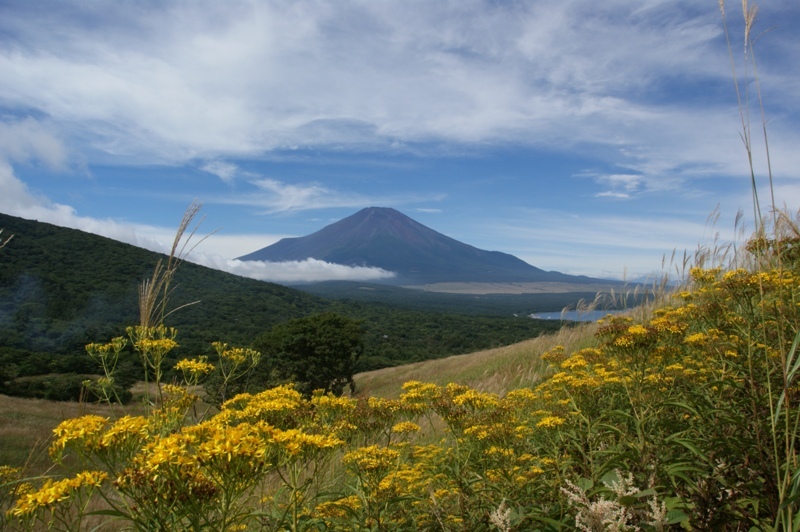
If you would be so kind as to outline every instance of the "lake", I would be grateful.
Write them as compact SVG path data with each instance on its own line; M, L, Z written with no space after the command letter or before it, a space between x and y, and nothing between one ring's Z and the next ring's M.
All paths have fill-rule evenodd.
M537 319L555 320L576 321L596 321L608 315L623 312L619 310L602 310L580 311L570 310L572 311L560 312L544 312L531 314L530 317Z

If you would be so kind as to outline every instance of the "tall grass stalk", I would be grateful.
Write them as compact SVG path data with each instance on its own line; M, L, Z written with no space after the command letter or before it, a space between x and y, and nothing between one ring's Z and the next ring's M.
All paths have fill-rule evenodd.
M4 248L12 239L15 235L11 235L6 238L2 237L3 228L0 228L0 249Z
M197 301L186 304L174 309L167 311L169 299L174 289L172 282L177 269L189 253L209 235L189 246L204 217L194 227L187 236L186 233L202 207L202 203L195 199L186 210L178 227L166 264L161 259L157 262L151 278L143 281L139 287L140 327L147 328L163 324L165 318L177 310L197 303Z
M760 271L767 271L770 267L782 272L784 268L783 246L797 243L798 228L796 220L791 220L786 212L780 214L776 206L766 116L758 72L753 32L759 9L758 4L742 0L743 30L743 75L741 80L737 73L735 58L728 27L724 0L719 0L719 4L730 62L742 128L740 134L747 156L754 210L755 236L751 241L756 259L756 268ZM769 372L765 383L768 391L772 448L778 499L775 520L775 529L792 531L800 529L800 517L798 513L798 499L800 495L800 466L797 459L797 434L800 427L800 409L792 400L794 396L792 392L800 365L798 346L800 342L800 331L795 327L795 337L788 352L780 353L780 364L775 370L781 372L781 389L773 390ZM749 88L751 84L755 90L756 100L760 115L770 196L771 227L766 227L759 199L752 145ZM781 338L784 330L781 324L772 324L763 319L760 324L762 338L771 333ZM767 304L764 295L764 285L759 283L760 304ZM770 367L769 359L752 361L751 364L763 363ZM778 345L786 345L782 340Z
M194 301L169 310L168 304L174 288L173 283L176 271L191 251L211 234L206 236L192 244L193 238L205 218L201 218L193 229L189 229L202 207L202 203L195 199L186 210L179 225L166 263L159 259L151 277L141 282L138 293L140 321L138 326L129 328L128 333L135 349L139 352L144 368L144 378L146 385L149 381L149 374L152 370L160 402L164 400L161 391L161 363L169 350L168 346L174 337L174 332L164 327L164 321L170 314L200 301ZM145 391L145 403L150 404L149 393Z

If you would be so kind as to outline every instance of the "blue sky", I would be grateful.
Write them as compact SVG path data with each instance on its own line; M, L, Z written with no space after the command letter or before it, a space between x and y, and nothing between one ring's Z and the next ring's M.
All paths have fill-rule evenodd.
M0 212L86 230L157 250L166 249L186 206L195 198L204 203L202 232L219 229L193 252L192 260L232 272L280 282L334 278L375 279L384 273L310 261L300 264L243 264L233 259L289 236L304 236L368 206L393 207L437 231L480 248L511 253L542 269L604 277L639 276L661 270L663 256L734 237L734 218L741 209L752 228L752 200L731 67L718 3L710 0L396 1L55 1L3 0L0 8ZM777 203L795 210L800 196L800 3L785 1L758 7L756 57L766 113ZM725 6L738 76L744 80L741 2ZM759 183L767 183L758 109L752 101L755 164ZM720 220L711 228L706 220L718 209Z

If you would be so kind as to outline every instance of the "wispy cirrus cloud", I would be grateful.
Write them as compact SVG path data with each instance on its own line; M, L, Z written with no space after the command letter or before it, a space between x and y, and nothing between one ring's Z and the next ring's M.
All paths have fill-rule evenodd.
M338 205L350 202L325 187L317 184L298 185L285 183L274 179L265 178L252 181L255 186L266 193L260 203L271 212L282 212L303 209L319 208L323 206Z
M151 4L140 10L116 3L100 9L94 4L50 5L40 2L5 10L2 26L16 44L0 47L0 100L6 105L34 109L71 131L92 151L142 163L217 157L223 154L255 155L278 148L388 146L432 141L457 144L514 142L550 148L588 144L628 147L628 155L617 151L616 162L672 161L673 169L688 164L721 164L708 131L694 126L716 122L716 115L730 110L711 99L670 93L671 80L691 78L726 81L729 75L716 8L688 1L647 3L621 0L601 5L586 0L509 4L475 1L456 4L339 2L323 6L316 2L248 2L235 0L222 6L211 2ZM797 82L774 67L764 74L774 89L788 95ZM220 177L228 180L228 169L219 166ZM682 109L673 107L680 97ZM720 62L707 61L718 54Z
M218 160L208 161L199 168L203 171L215 175L221 179L224 183L232 183L239 172L238 166L234 164Z
M423 201L428 202L438 202L447 196L443 193L425 194L408 193L377 195L368 195L351 192L346 192L315 182L291 183L271 178L252 178L248 183L252 189L239 193L210 198L207 203L216 204L243 205L253 207L259 212L266 214L273 214L339 208L361 208L379 205L399 205Z
M608 175L601 175L596 178L599 183L606 186L610 189L597 193L596 196L603 197L629 198L631 194L636 192L640 186L642 178L640 175L626 174L612 174Z

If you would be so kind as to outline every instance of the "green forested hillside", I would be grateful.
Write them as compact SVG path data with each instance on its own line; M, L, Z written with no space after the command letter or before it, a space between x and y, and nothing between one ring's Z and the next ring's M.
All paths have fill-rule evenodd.
M0 215L0 226L16 236L0 255L0 328L3 345L40 351L66 353L82 350L86 343L122 333L125 326L137 323L137 286L140 281L150 276L160 255L137 247L94 235L41 223ZM324 300L278 285L235 276L186 262L178 269L171 306L177 307L195 300L200 302L177 312L168 319L168 324L180 328L183 347L208 340L243 342L282 320L325 309L328 305Z
M93 371L93 366L84 353L84 344L106 340L124 333L125 326L137 323L137 285L150 276L160 254L91 234L0 214L0 226L15 237L0 253L0 380L37 374ZM361 320L365 333L365 351L358 369L365 370L510 344L558 327L556 323L511 317L473 315L451 309L447 312L422 311L373 302L334 301L272 283L243 278L186 262L178 270L171 307L199 301L170 315L166 323L179 329L177 357L214 352L209 345L213 340L246 346L277 324L293 318L330 311Z

